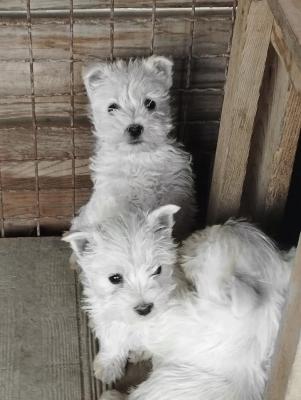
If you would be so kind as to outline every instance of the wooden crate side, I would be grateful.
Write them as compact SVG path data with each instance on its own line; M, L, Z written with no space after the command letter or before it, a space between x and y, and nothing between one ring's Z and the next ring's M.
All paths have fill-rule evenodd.
M249 0L239 2L239 7L236 25L233 38L229 69L224 101L212 180L208 211L208 222L212 223L219 219L224 219L238 214L247 164L250 144L264 70L269 45L273 19L265 1L250 2Z
M294 361L300 336L301 322L301 241L299 238L299 243L291 275L286 304L284 308L278 336L275 347L270 374L267 384L264 400L280 400L285 399L288 382L291 371ZM296 381L291 381L290 385L300 385L300 382ZM293 390L291 386L291 391Z

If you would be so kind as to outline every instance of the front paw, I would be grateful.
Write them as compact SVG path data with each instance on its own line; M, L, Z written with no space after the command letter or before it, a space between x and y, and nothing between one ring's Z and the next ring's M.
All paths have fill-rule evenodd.
M105 359L98 353L94 360L93 366L94 372L95 377L103 382L103 383L108 384L113 383L118 380L124 375L124 371L125 365L118 359Z
M126 398L126 396L115 390L111 390L103 393L99 400L122 400Z
M130 351L129 354L128 361L131 363L136 364L139 362L149 360L152 358L152 354L149 351L145 350L138 350L134 351Z

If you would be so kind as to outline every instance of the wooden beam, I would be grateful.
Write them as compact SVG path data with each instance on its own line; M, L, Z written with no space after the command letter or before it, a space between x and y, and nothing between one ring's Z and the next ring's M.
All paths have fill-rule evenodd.
M294 56L295 61L301 71L301 7L301 2L298 0L267 0L272 13L277 23L281 28L286 45L289 50Z
M300 237L295 260L291 275L290 283L286 303L284 309L281 323L272 361L272 365L269 379L267 383L264 400L284 400L289 378L294 361L300 336L301 324L301 235ZM298 385L300 382L291 382L291 385Z
M271 42L278 55L284 64L292 82L295 88L299 92L301 92L301 66L296 53L293 53L291 49L287 44L282 28L278 25L276 21L274 21L271 37Z
M260 91L270 39L273 17L265 1L243 0L239 2L237 19L233 37L232 48L226 88L217 147L209 202L208 217L208 222L213 223L218 220L237 215L239 211L242 191L246 170L250 144Z
M251 215L255 220L263 222L268 229L275 228L277 224L281 219L286 203L301 126L301 96L292 84L285 67L273 49L270 49L270 57L262 89L250 151L245 186L245 191L243 199L243 207L247 209L246 215Z

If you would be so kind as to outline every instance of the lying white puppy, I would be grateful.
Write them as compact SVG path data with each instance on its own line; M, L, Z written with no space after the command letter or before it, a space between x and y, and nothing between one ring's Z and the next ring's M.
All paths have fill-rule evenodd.
M153 370L147 380L134 389L128 396L113 390L102 394L101 400L125 399L134 400L258 400L262 399L275 341L290 274L290 266L294 250L284 257L264 234L249 223L229 221L225 224L211 227L194 234L186 241L182 250L181 263L187 278L194 287L195 291L179 296L175 291L165 290L169 296L168 304L160 304L155 313L147 318L141 316L141 323L126 317L127 322L132 328L134 340L132 346L144 348L153 355ZM107 310L114 314L114 293L107 298ZM127 300L135 292L128 286L126 293ZM138 288L139 265L133 283ZM126 300L123 307L131 307ZM142 246L140 250L145 253L147 249ZM154 279L150 273L149 280ZM114 332L113 321L111 327ZM119 331L121 338L123 333Z

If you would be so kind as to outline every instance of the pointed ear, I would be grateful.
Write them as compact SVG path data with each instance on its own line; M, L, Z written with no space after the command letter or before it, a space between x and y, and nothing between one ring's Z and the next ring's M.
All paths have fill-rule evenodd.
M251 277L235 276L233 279L231 290L231 299L232 303L231 307L233 314L237 317L242 317L247 314L258 305L263 294L262 288L259 282Z
M89 67L84 68L82 73L85 86L88 93L90 95L100 86L102 82L105 78L105 74L107 70L107 64L103 63L99 63L93 65Z
M170 204L165 206L160 207L153 211L148 215L148 220L151 226L153 226L156 230L165 229L171 229L175 223L174 218L174 214L178 212L181 208L179 206Z
M72 249L73 250L77 257L81 257L87 248L88 244L93 242L93 237L92 233L86 232L75 231L73 232L67 232L62 238L62 240L69 243Z
M144 62L145 66L156 73L166 84L168 88L169 89L172 85L173 66L173 62L169 59L165 57L161 56L152 56L150 57L145 59Z

